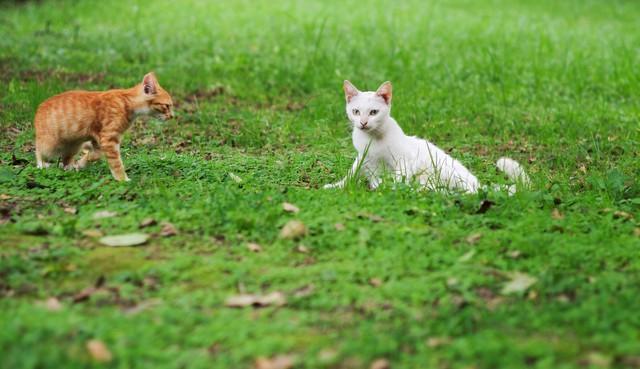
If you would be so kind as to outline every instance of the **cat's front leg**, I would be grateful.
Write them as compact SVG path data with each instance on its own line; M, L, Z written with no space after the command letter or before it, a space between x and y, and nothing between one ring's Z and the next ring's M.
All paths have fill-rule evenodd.
M100 146L107 160L112 174L115 179L119 181L128 181L130 180L126 174L121 158L120 153L120 137L113 135L107 135L100 138Z

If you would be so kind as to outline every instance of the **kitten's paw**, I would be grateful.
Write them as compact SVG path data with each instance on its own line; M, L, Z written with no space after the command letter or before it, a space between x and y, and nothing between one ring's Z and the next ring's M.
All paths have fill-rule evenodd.
M77 164L75 163L71 163L64 166L63 167L64 170L67 171L73 170L77 171L79 169Z

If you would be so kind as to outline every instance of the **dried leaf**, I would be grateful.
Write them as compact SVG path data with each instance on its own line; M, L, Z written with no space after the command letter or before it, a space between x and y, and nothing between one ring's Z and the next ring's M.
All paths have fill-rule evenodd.
M371 369L391 369L391 365L389 361L386 359L378 359L371 363L370 368Z
M172 224L168 222L163 222L161 225L160 236L165 237L170 237L178 234L176 227Z
M510 294L515 294L522 293L529 289L531 286L537 282L537 278L524 273L516 272L511 275L511 280L506 283L503 287L501 293L505 295Z
M612 362L612 358L602 353L596 352L591 352L586 355L586 357L582 360L585 365L586 366L600 368L607 368L611 367Z
M616 211L613 213L613 217L616 219L632 220L633 219L633 215L627 212L621 211Z
M82 230L82 234L87 237L94 238L99 238L104 236L103 232L97 229L88 229L83 231Z
M74 215L77 214L77 209L74 207L70 207L64 207L64 212Z
M515 259L519 258L521 255L522 254L520 250L511 250L513 251L509 251L507 254L510 258Z
M253 252L257 253L262 251L262 247L259 244L255 243L248 243L247 246L248 249Z
M292 220L285 224L280 233L280 237L284 239L296 239L304 237L307 233L307 229L305 225L301 221L297 220Z
M255 369L288 369L293 368L295 361L295 356L291 355L278 355L271 358L260 357L256 359L255 364Z
M475 254L475 250L471 250L467 252L458 259L458 261L462 262L466 262L472 259L472 258Z
M334 223L334 226L337 232L338 231L344 231L346 228L344 224L340 223L336 223L335 225Z
M250 306L256 307L277 306L281 306L286 304L286 299L285 295L281 292L273 292L266 295L242 294L230 297L225 301L225 306L230 307L238 308Z
M155 219L151 218L146 218L142 220L139 225L139 228L144 228L156 225L157 223L157 221Z
M468 236L465 240L468 244L473 245L477 244L480 239L483 237L482 233L477 232L479 233L473 233Z
M96 220L101 219L107 218L114 217L117 215L117 212L115 212L107 210L105 210L96 212L92 215L92 219Z
M298 207L293 204L286 202L285 202L282 204L284 212L297 213L301 210Z
M81 302L87 300L92 295L100 289L93 286L86 288L80 292L73 296L72 301L75 303Z
M555 207L552 211L551 216L553 219L559 220L564 219L564 214L563 214L556 208Z
M447 345L451 343L451 338L446 336L442 336L440 337L432 337L428 338L426 342L427 346L431 348L435 348Z
M372 278L369 280L369 284L374 287L380 287L383 283L382 279L378 278Z
M44 305L47 310L52 311L60 311L63 307L59 300L55 297L50 297L45 301Z
M242 178L241 178L235 174L231 172L228 173L228 174L231 179L238 184L243 182Z
M294 291L293 296L299 298L308 296L312 294L315 289L315 287L312 283L308 285L304 286Z
M111 353L106 346L101 340L93 339L86 342L86 347L91 357L97 362L110 362L113 358Z
M373 222L376 223L378 223L384 221L384 218L376 214L365 212L361 212L357 214L358 218L363 219L368 219Z
M0 200L7 200L13 198L9 195L5 194L0 194Z
M309 248L304 245L301 244L297 246L295 250L300 253L307 254L305 253L309 253Z
M111 236L106 236L99 239L99 242L104 245L114 247L121 247L142 245L148 241L149 237L147 234L139 233L130 233L132 234L127 234Z

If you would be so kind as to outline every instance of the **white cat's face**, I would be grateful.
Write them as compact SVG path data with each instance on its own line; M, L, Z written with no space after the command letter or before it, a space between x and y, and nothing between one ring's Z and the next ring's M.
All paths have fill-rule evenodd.
M344 81L344 86L345 96L347 101L346 108L347 114L355 129L359 129L365 132L375 132L380 129L390 114L392 91L390 82L385 82L374 92L370 91L364 92L359 91L355 86L348 81Z

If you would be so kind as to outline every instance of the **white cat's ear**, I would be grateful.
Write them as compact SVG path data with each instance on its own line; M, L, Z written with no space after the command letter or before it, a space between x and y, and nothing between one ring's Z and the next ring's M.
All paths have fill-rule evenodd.
M361 92L349 81L345 79L343 87L345 93L346 101L349 102L357 95Z
M142 84L143 88L143 91L145 95L152 95L156 94L157 90L157 87L158 83L154 73L150 72L144 76Z
M387 81L380 86L376 92L377 95L382 97L388 105L391 103L392 95L392 86L391 82Z

